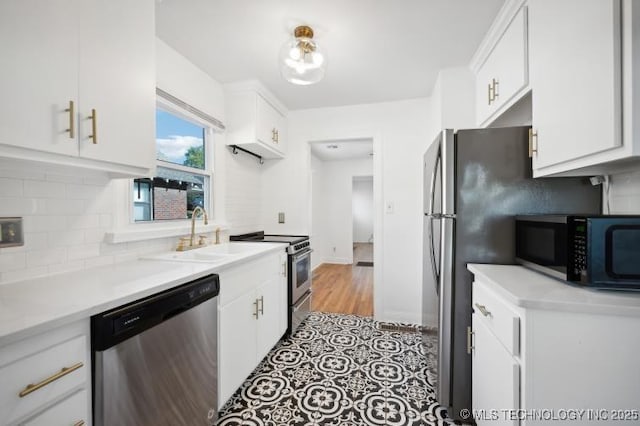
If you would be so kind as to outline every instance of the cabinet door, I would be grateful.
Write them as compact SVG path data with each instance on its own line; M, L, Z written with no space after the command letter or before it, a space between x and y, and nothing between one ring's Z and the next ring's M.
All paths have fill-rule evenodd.
M85 0L80 3L80 131L79 136L81 157L151 169L155 161L155 45L154 0L140 0L133 2L122 0ZM91 114L96 109L96 141L91 138L93 132Z
M285 332L288 326L289 309L288 288L288 257L287 253L282 253L280 257L281 273L281 285L280 283L281 293L280 297L281 303L281 311L280 316L282 335Z
M533 129L537 134L537 153L533 159L533 168L537 169L590 155L621 146L621 85L620 0L536 0L529 2L530 75L532 93L532 113Z
M484 123L498 110L504 105L512 101L528 83L527 50L527 22L526 7L523 7L515 16L483 65L478 72L476 80L476 96L478 120L479 124Z
M251 291L219 309L219 341L220 367L219 371L220 405L221 407L249 375L256 365L256 326L257 320L255 316L256 300L255 293Z
M279 141L286 131L284 128L284 120L281 114L261 96L258 93L256 102L257 116L256 130L258 140L264 144L275 150L280 151Z
M256 361L258 362L262 360L285 332L282 328L281 314L282 306L282 280L276 276L260 286L256 291L256 297L259 302L260 317L257 323L257 344Z
M54 153L78 156L77 138L69 132L72 111L67 111L70 101L78 102L78 17L76 0L3 0L0 4L0 54L3 58L0 73L0 143Z
M520 386L519 365L479 318L474 314L473 322L474 334L475 339L472 360L472 401L473 409L481 416L475 420L478 426L489 425L518 425L518 420L510 420L504 410L519 410Z

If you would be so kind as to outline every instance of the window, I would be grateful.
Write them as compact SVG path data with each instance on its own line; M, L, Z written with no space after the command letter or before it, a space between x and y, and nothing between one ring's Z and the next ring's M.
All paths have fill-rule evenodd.
M211 212L209 197L212 179L211 166L213 162L211 144L212 128L185 111L181 112L180 108L165 101L159 102L156 112L156 149L157 169L155 178L135 179L133 183L133 218L135 222L142 222L186 219L190 218L195 207L200 206Z

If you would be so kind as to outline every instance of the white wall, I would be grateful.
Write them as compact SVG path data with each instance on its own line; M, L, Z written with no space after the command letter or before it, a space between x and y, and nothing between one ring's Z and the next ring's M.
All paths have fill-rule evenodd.
M105 177L79 177L59 171L52 173L39 169L25 170L16 165L0 168L0 216L20 216L24 218L25 245L21 247L0 249L0 283L131 260L143 255L174 248L177 238L162 238L119 244L104 243L104 233L122 226L122 210L128 207L129 180L109 180ZM245 224L255 225L260 213L249 216L238 214L246 208L258 212L261 198L257 195L259 186L255 165L242 160L228 161L228 151L224 145L224 134L218 134L215 138L214 192L217 202L213 214L216 222L233 221L232 226L242 230ZM161 41L157 40L157 83L160 88L224 122L224 94L222 86ZM251 195L249 204L236 191L237 187L253 188L243 193ZM228 173L231 179L224 179Z
M352 197L353 227L353 242L360 243L364 243L373 242L373 178L363 179L353 178Z
M429 99L423 98L405 101L294 111L289 112L288 145L287 157L283 160L269 161L265 165L262 182L262 221L267 231L306 234L311 233L311 198L312 186L309 141L368 138L374 138L374 177L379 170L378 179L374 183L374 197L379 193L383 199L374 199L379 228L375 230L374 260L376 264L374 280L374 312L376 319L420 323L421 300L422 156L427 140L431 139L427 129L430 112ZM383 202L393 202L394 213L382 215ZM286 212L288 220L285 224L277 224L278 211Z
M314 252L312 256L314 264L327 263L349 264L353 262L353 224L352 181L354 176L367 176L373 174L373 161L369 158L332 161L322 161L312 155L312 195L312 201L311 224ZM372 180L370 188L372 197Z

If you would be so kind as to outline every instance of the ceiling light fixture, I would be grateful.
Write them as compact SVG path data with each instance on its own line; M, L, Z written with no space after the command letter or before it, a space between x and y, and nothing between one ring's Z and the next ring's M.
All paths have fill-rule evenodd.
M282 76L288 81L297 85L309 85L319 82L324 76L327 62L325 53L313 38L314 33L311 27L305 25L294 28L294 37L286 42L282 47L280 51L280 68Z

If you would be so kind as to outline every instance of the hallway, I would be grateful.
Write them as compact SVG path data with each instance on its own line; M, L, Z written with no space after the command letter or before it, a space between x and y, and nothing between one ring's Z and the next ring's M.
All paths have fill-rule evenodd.
M367 266L357 266L358 262L373 262L373 243L354 243L354 249L353 264L323 264L314 270L312 286L313 293L311 310L315 311L356 315L369 317L373 315L373 267Z

